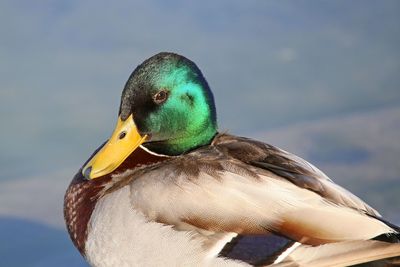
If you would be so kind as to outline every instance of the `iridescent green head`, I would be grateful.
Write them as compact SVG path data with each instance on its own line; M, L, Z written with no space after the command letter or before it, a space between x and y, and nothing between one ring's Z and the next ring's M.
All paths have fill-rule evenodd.
M191 61L182 56L171 53L160 53L150 58L137 67L129 78L122 93L118 122L111 136L101 149L95 153L82 169L82 174L88 179L95 179L106 175L112 172L132 153L141 145L156 153L171 155L179 155L201 146L210 144L217 131L216 113L213 96L207 83L198 67Z
M186 58L177 54L164 52L149 58L136 68L128 80L122 93L121 104L119 114L122 121L127 120L131 114L141 136L146 134L148 137L143 145L152 151L163 154L176 155L184 153L200 146L209 144L217 132L216 111L212 92L200 70L193 62Z

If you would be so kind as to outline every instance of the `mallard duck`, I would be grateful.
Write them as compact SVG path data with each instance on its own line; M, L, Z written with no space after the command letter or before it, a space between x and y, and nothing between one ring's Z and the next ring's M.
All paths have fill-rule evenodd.
M317 168L301 158L266 143L225 133L218 132L216 111L212 92L200 69L190 60L180 55L164 52L147 59L134 70L123 89L116 127L110 138L93 154L74 177L65 195L64 210L66 224L73 243L92 266L246 266L250 265L295 266L344 266L375 261L386 263L400 255L400 228L382 219L379 213L353 194L336 184Z

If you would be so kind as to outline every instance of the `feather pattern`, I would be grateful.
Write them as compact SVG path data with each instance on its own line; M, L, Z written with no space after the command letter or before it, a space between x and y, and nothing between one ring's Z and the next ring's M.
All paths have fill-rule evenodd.
M111 176L110 182L101 193L105 197L124 191L123 201L119 195L120 202L127 202L137 221L137 215L144 216L140 220L156 223L162 229L175 232L190 233L190 238L205 256L213 258L217 255L253 264L257 262L271 262L279 256L285 249L281 246L256 256L246 258L245 253L233 253L239 250L239 245L243 246L250 236L266 237L272 233L276 233L285 237L288 245L296 241L304 244L289 254L289 258L280 258L281 264L302 264L302 255L309 253L320 255L321 259L315 260L317 264L324 258L322 251L332 251L327 248L312 250L316 245L337 244L329 248L337 251L336 256L346 251L338 244L346 244L353 241L368 240L378 236L397 232L392 227L379 219L379 214L361 200L333 182L314 166L299 158L275 147L248 139L225 134L217 135L212 144L180 156L165 158L159 161L153 160L151 164L140 165ZM90 255L99 255L92 250L98 250L99 236L108 237L103 233L112 227L111 218L105 217L103 197L96 208L90 222L88 242L85 252L91 251ZM364 253L378 248L366 246ZM168 225L174 228L163 228L162 225ZM242 242L232 242L234 237ZM99 260L94 257L91 261ZM308 253L301 253L302 249ZM116 214L113 218L120 216Z
M224 134L217 137L213 143L217 148L223 151L228 155L245 163L265 169L270 171L298 186L302 188L310 190L320 195L324 198L338 205L349 207L359 210L371 215L380 217L379 213L357 197L345 189L337 185L320 170L310 163L295 155L273 146L251 139Z
M394 232L392 228L374 217L378 214L358 198L334 183L313 166L302 161L294 161L287 152L246 139L225 135L216 136L212 146L204 147L185 155L173 158L148 168L136 169L126 172L121 179L130 179L130 186L132 194L131 202L133 207L142 212L152 220L176 226L177 229L187 229L191 227L213 232L235 232L241 234L262 234L275 231L297 241L313 245L346 240L369 239L382 234ZM277 174L269 168L259 168L260 164L250 165L247 161L250 156L250 162L260 162L262 156L268 164L275 164L281 169L285 168L287 172L297 176L290 178ZM319 191L308 189L315 184L319 184L321 188ZM293 182L298 176L303 182ZM364 225L361 230L359 225ZM234 152L239 150L241 154Z

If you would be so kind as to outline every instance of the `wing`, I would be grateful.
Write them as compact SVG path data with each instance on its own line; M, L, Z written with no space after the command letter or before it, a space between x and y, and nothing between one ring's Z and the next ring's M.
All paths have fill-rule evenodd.
M171 160L146 168L133 170L132 173L127 172L123 174L131 177L132 205L153 220L173 225L178 229L186 230L195 227L199 231L205 233L232 232L240 234L262 234L273 232L303 243L312 244L320 244L345 240L368 239L386 233L395 232L391 227L351 206L340 203L336 203L312 190L299 186L286 178L266 169L247 164L226 154L217 144ZM339 191L343 198L352 199L352 195L348 196ZM318 179L332 183L328 179Z
M358 198L336 185L321 172L307 162L276 148L253 141L224 135L216 139L213 145L179 157L175 157L161 163L124 172L113 180L129 180L132 206L143 213L151 220L174 226L178 230L193 230L206 240L204 248L219 252L230 240L233 236L266 236L273 233L286 237L287 245L297 241L304 244L315 245L353 240L365 240L396 232L390 226L375 218L376 213ZM224 251L221 255L233 258L232 253Z
M222 134L215 139L213 144L220 150L226 154L245 163L264 169L268 170L294 184L302 188L313 191L325 199L337 205L348 207L355 209L375 217L380 217L379 213L353 194L336 184L317 168L308 162L301 158L271 145L243 137L238 137L226 134Z

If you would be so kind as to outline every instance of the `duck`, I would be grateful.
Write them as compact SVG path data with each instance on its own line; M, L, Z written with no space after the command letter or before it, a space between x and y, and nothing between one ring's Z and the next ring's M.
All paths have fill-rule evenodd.
M267 143L219 131L213 94L208 83L197 65L184 56L169 52L161 52L149 58L134 69L123 88L116 126L110 138L95 151L73 177L64 197L64 216L68 232L74 245L91 266L107 267L116 266L344 266L360 264L381 264L386 267L400 264L400 228L383 219L379 213L358 197L334 182L314 165L299 157Z

